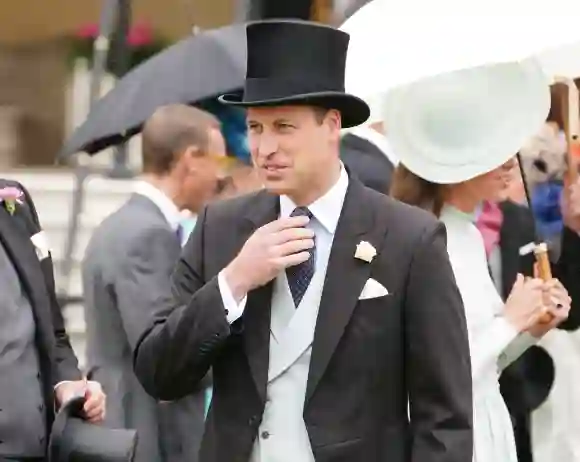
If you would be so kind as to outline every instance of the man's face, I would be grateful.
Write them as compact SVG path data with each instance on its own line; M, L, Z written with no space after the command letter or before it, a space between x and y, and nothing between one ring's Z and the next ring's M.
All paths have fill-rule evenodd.
M292 195L310 188L316 188L327 173L330 165L337 159L336 149L340 136L340 114L333 110L320 114L310 107L304 106L283 106L281 107L250 107L247 112L248 138L252 159L262 183L267 189L275 193Z
M224 139L218 129L211 129L208 134L208 143L206 152L188 155L187 152L184 156L184 160L187 164L181 184L181 194L183 205L189 210L194 213L198 213L203 206L213 198L217 190L218 179L219 179L226 160L226 151Z

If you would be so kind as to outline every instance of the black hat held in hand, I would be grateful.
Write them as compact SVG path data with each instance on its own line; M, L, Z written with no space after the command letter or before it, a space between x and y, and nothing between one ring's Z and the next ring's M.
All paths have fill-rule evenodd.
M137 434L135 430L119 429L112 429L87 422L80 417L85 399L81 396L67 401L57 415L52 429L48 452L50 462L133 462L137 440Z

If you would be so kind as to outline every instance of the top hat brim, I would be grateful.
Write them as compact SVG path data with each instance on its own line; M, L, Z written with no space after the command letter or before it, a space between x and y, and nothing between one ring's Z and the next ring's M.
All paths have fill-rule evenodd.
M83 409L84 397L80 396L66 402L57 415L51 430L48 452L49 456L49 462L74 462L80 460L88 462L132 462L135 456L135 451L137 443L137 434L135 430L125 429L113 429L87 422L80 417Z
M244 108L253 107L269 107L287 105L307 105L338 110L341 115L341 124L342 128L351 128L362 124L370 117L370 109L367 103L362 99L346 93L335 91L328 91L324 92L319 92L295 95L277 98L257 100L244 100L243 93L228 94L220 96L218 99L222 104Z
M508 408L512 414L528 414L540 407L546 400L550 394L555 380L555 367L553 359L545 349L534 344L503 371L500 381L501 391Z
M552 389L555 378L555 367L553 359L545 349L534 344L528 351L529 355L528 359L528 368L526 377L529 388L526 393L526 401L531 412L541 406L548 397Z

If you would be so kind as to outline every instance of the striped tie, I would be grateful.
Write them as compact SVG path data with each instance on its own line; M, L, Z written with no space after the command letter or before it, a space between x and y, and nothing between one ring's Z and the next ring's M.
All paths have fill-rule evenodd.
M176 229L175 232L177 238L180 245L181 247L184 243L183 244L184 235L184 229L182 225L180 224L178 224Z
M309 252L311 257L306 261L298 265L290 267L286 269L287 278L290 290L296 307L298 307L307 289L314 274L315 268L316 247L314 246ZM307 216L311 219L313 216L307 207L298 207L292 212L291 216Z

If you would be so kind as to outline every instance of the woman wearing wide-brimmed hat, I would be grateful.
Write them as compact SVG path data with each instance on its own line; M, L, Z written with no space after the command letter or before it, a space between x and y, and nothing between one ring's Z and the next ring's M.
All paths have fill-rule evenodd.
M499 391L498 378L501 370L567 317L570 306L570 297L558 280L544 282L538 279L525 279L520 275L506 303L502 301L490 277L482 236L474 224L479 205L483 200L493 200L508 186L511 172L515 165L514 156L527 140L537 132L548 115L550 100L548 82L537 64L531 60L520 63L505 63L458 71L426 79L394 90L390 96L386 117L390 140L400 159L390 193L399 200L431 210L446 224L448 252L464 304L468 325L472 366L474 411L474 462L517 462L511 418ZM543 324L539 321L547 310L553 315L552 322Z

